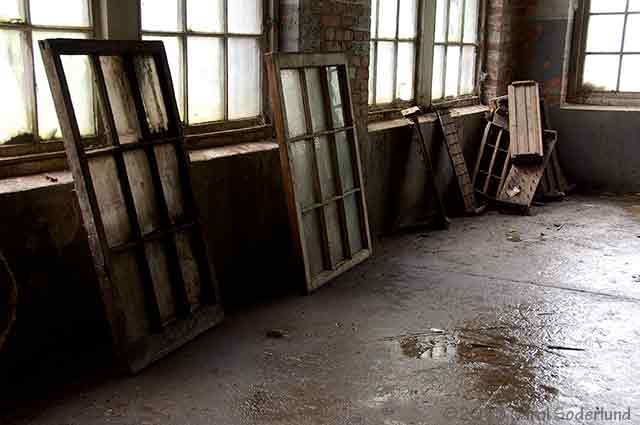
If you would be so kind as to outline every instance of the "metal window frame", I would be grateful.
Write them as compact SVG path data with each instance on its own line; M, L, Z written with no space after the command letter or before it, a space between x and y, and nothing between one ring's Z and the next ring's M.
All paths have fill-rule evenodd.
M573 34L571 46L571 58L568 75L566 103L612 106L640 106L640 92L625 92L619 90L621 74L622 60L625 55L640 54L640 52L624 52L624 45L628 16L633 15L640 15L640 11L634 12L629 11L630 0L626 1L625 12L590 12L590 0L577 1L573 25ZM616 51L606 52L587 52L586 47L590 16L607 16L624 15L624 21L620 48ZM592 55L606 54L619 56L616 90L610 91L600 91L583 88L584 76L584 66L587 54Z
M145 30L142 26L142 13L141 0L138 0L139 8L139 39L145 36L176 37L180 43L182 75L182 118L185 128L185 133L189 136L210 136L215 132L251 129L261 135L270 130L269 119L269 105L267 93L268 89L267 78L264 65L261 60L260 78L262 95L261 110L259 116L232 120L228 119L229 52L228 47L229 38L243 37L257 39L262 54L276 50L276 45L273 21L276 15L276 0L262 0L262 32L258 34L248 34L232 33L228 31L228 2L234 0L223 0L223 32L205 32L188 30L187 14L187 0L178 0L180 31L167 31ZM221 38L223 41L223 50L224 72L223 76L224 118L220 120L193 124L189 123L188 86L188 37Z

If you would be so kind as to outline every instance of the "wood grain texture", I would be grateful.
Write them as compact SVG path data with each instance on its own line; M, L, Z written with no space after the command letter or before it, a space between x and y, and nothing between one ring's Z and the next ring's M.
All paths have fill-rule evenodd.
M514 163L533 162L541 162L543 158L542 127L542 121L538 83L531 81L513 82L508 88L509 108L509 129L511 137L511 158Z

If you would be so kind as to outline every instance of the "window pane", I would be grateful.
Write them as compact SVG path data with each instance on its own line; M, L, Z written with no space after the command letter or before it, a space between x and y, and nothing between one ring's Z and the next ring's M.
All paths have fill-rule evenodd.
M371 24L370 30L371 32L371 38L376 38L377 34L377 9L378 1L380 0L371 0L372 5Z
M390 103L393 101L394 89L393 85L394 77L395 47L395 43L391 42L379 42L378 45L377 71L376 82L376 103L379 104Z
M400 24L399 31L399 38L416 38L417 18L417 7L416 0L400 0L400 12L399 20Z
M462 0L450 0L449 18L448 33L448 41L455 41L453 42L461 41L462 33Z
M4 100L0 103L0 145L6 143L19 136L33 134L31 120L32 115L29 90L29 80L25 72L28 51L24 32L9 30L0 30L0 91Z
M304 112L304 107L302 97L302 89L299 71L295 69L285 69L281 71L282 88L284 99L285 111L289 137L296 137L306 133L306 120Z
M611 12L624 12L626 7L626 0L590 0L591 5L590 10L592 13Z
M589 52L616 52L620 51L622 39L622 34L624 22L624 15L598 15L590 17L589 22L586 51Z
M192 31L213 32L224 32L224 22L223 0L187 0L187 29Z
M437 0L436 14L435 33L435 42L446 42L446 31L447 25L446 18L447 4L447 0Z
M638 78L638 71L640 68L640 55L624 55L622 61L620 84L620 91L635 92L640 92L640 78Z
M626 31L624 46L624 51L629 52L640 52L640 15L629 15L627 20Z
M629 0L629 11L631 12L635 12L640 11L640 0Z
M86 34L78 33L48 32L33 32L34 59L36 82L37 110L39 129L38 127L39 136L45 140L62 137L53 101L39 48L37 41L50 38L86 38ZM86 78L88 77L84 72L83 67L79 65L79 68L73 70L72 75L67 75L69 87L72 92L85 89L88 85ZM82 133L84 135L93 133L85 126ZM67 72L71 72L70 68Z
M243 34L260 34L262 31L262 0L235 0L231 1L228 1L228 28L229 32Z
M179 0L141 0L141 14L142 30L173 31L177 31L182 29L180 14Z
M479 11L478 6L478 0L466 0L465 5L465 13L464 30L463 41L466 43L474 43L477 41L478 25L478 15Z
M184 119L184 101L183 86L182 51L180 46L181 42L179 37L143 36L143 40L156 41L162 41L164 45L171 74L173 86L179 111L182 118Z
M223 87L224 70L223 47L222 38L189 37L187 42L188 50L188 89L189 123L194 124L215 121L224 119L224 104Z
M95 134L95 118L94 109L93 86L94 79L88 56L75 55L73 56L62 56L61 58L70 92L74 111L81 135L91 135Z
M62 6L58 1L44 0L30 0L31 10L31 23L38 25L73 26L82 27L86 27L90 26L88 0L66 0Z
M378 38L394 38L396 37L398 5L398 0L381 0L379 3L379 13L378 20L379 18Z
M24 21L24 15L21 9L22 0L2 0L0 3L0 21L4 22L17 21Z
M368 103L371 105L374 101L374 87L375 77L374 73L375 55L375 43L371 41L370 46L369 69L368 93Z
M619 55L585 55L583 86L586 88L597 91L611 91L616 89L618 73L619 59Z
M475 71L475 62L476 56L475 52L476 48L472 46L463 46L462 58L461 81L461 95L472 94L474 89Z
M443 96L444 61L445 47L440 45L434 47L433 74L432 81L432 99L441 99Z
M314 132L327 130L327 115L324 102L322 88L322 77L320 72L320 68L306 68L305 72L310 111L311 114L312 128Z
M445 91L445 97L454 96L458 96L459 65L460 65L460 46L448 46L447 50L446 61Z
M397 84L396 93L396 98L403 100L413 100L414 65L415 51L414 43L408 42L402 42L398 44Z
M327 74L329 89L330 105L331 105L334 128L344 127L345 123L345 117L342 96L342 90L338 68L334 66L327 68Z
M255 117L261 114L261 60L260 47L257 39L251 38L229 38L229 119L237 119Z

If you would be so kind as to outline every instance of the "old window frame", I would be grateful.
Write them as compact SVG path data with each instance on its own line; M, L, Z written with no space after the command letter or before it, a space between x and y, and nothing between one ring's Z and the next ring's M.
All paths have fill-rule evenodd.
M639 54L640 52L624 52L627 20L630 15L640 15L640 11L629 12L629 0L627 0L624 12L590 12L591 0L573 0L574 13L570 30L572 34L571 45L571 53L569 62L569 71L567 75L567 89L562 103L571 104L580 104L598 106L640 107L640 92L627 92L619 91L623 55ZM593 15L620 15L624 14L624 24L620 49L612 52L592 52L588 54L604 54L619 55L617 83L617 89L613 91L596 91L583 88L584 70L584 64L587 54L586 49L589 19Z

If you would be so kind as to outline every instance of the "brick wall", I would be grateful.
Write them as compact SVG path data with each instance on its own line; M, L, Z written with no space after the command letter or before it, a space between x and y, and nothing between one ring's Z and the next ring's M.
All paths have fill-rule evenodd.
M486 35L485 68L487 75L483 87L482 97L485 102L494 97L506 94L508 84L512 81L514 61L512 44L513 42L512 26L513 6L511 0L489 0L487 3L486 22Z

